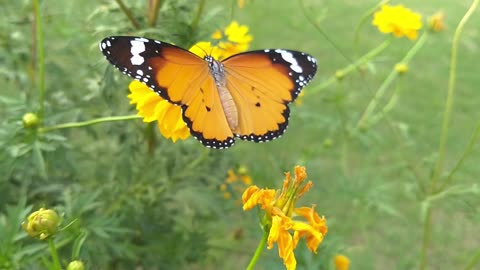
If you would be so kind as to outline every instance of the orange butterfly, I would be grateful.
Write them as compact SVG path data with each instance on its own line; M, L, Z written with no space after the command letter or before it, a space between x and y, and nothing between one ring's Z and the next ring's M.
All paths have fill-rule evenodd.
M209 56L202 58L182 48L163 42L142 37L112 36L101 40L100 49L110 63L121 71L146 85L166 100L182 107L183 119L189 128L192 135L208 147L217 148L227 148L233 145L235 136L245 141L264 142L277 138L283 134L288 125L289 111L288 104L296 99L302 88L313 79L317 68L316 59L310 55L302 52L278 49L252 51L234 55L222 61L218 61Z

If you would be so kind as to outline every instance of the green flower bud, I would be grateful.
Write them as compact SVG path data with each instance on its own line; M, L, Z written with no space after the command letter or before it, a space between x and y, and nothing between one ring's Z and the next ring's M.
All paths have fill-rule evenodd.
M39 118L36 114L32 113L25 113L22 118L23 124L25 128L34 128L38 126L39 122Z
M74 260L76 261L72 261L68 264L67 269L68 270L84 270L85 268L83 262L78 260Z
M60 218L54 210L41 208L39 210L34 212L30 214L26 221L22 223L24 230L32 237L37 237L41 240L44 240L53 235L57 232L60 222Z
M344 71L340 70L337 70L335 74L336 79L339 81L341 81L345 76L346 75Z

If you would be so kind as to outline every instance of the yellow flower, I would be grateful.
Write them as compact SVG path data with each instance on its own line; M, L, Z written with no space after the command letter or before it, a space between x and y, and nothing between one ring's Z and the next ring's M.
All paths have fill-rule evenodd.
M229 199L233 196L236 198L240 197L237 195L241 194L245 187L252 184L252 180L248 173L248 169L242 165L235 171L230 168L227 172L227 177L224 183L219 186L220 191L224 192L224 198ZM241 201L239 200L235 203L240 203Z
M275 242L278 246L279 254L288 270L293 270L297 267L294 252L300 238L304 238L309 249L315 254L318 247L321 243L328 230L325 218L318 215L315 211L315 204L311 207L303 207L295 208L295 204L296 200L309 190L312 185L311 180L304 184L304 182L307 176L305 167L295 166L295 177L293 180L287 171L282 190L278 196L278 191L271 189L261 189L256 186L251 186L246 189L242 197L243 205L243 210L249 210L258 205L266 212L262 224L268 232L267 248L272 249ZM297 218L303 218L299 221Z
M349 269L350 261L345 255L343 255L339 254L334 257L334 262L336 270L347 270Z
M248 26L239 24L236 21L232 21L225 29L223 32L220 30L216 30L211 36L213 39L218 41L218 48L221 50L220 59L223 59L228 57L248 50L250 44L253 38L248 32L249 30Z
M418 32L422 27L421 15L406 8L401 5L392 6L388 5L383 5L380 11L378 11L374 14L373 25L377 26L380 32L388 34L392 32L395 37L401 37L405 36L411 40L415 40L418 36Z
M179 139L184 140L190 136L189 130L182 118L182 112L180 107L172 104L165 100L141 82L135 80L130 83L129 88L131 93L127 96L130 100L130 104L136 104L136 108L138 112L138 115L142 116L144 122L152 122L156 120L158 121L158 127L161 133L165 138L170 139L175 142Z
M223 55L223 53L221 49L217 46L212 46L211 42L207 42L201 41L203 42L198 42L192 46L189 50L191 52L195 54L200 57L204 58L207 55L211 56L217 60L221 60Z
M445 17L445 13L441 11L439 11L429 17L428 22L429 29L434 32L438 32L442 31L446 29L446 27L444 23Z
M238 0L237 3L237 4L240 9L244 7L245 5L245 0Z
M27 233L32 237L37 237L41 240L44 240L53 235L57 232L60 224L61 220L57 213L54 210L41 208L37 211L36 211L29 215L26 221L22 223L22 226Z

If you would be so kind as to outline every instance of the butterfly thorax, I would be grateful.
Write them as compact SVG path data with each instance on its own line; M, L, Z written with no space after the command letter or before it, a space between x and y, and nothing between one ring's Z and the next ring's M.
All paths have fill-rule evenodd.
M218 92L221 102L222 107L225 114L226 119L231 130L234 131L238 128L238 111L232 96L227 86L226 76L224 66L221 61L217 61L210 56L206 56L205 59L208 63L210 73L214 79L216 88Z

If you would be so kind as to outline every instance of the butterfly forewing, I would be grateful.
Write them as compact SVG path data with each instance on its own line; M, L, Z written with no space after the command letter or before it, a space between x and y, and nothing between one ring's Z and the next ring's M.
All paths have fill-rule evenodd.
M169 102L182 106L183 118L193 136L202 142L205 146L217 148L227 148L234 143L233 135L224 116L224 112L220 102L213 78L209 73L208 63L201 58L190 52L174 45L150 39L139 37L115 36L106 38L100 42L100 49L112 65L131 77L143 83Z
M242 139L259 142L269 141L282 135L288 125L289 111L288 104L296 99L301 90L315 75L317 67L315 58L305 53L286 50L265 50L261 51L254 51L235 55L223 61L227 75L227 85L237 105L239 112L239 126L233 133Z

